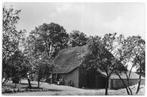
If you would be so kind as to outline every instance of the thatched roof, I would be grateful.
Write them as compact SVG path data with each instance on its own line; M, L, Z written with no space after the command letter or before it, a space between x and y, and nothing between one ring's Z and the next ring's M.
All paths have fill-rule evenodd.
M88 50L88 45L83 45L85 46L80 46L67 48L60 51L57 57L55 58L54 63L55 67L53 71L55 73L68 73L75 69L81 65L84 59L84 55L85 56L89 53L91 52ZM108 55L112 57L114 56L109 52L108 51L106 52L111 55Z
M58 55L55 59L54 61L55 67L53 71L55 73L68 73L80 66L83 60L83 58L87 53L88 55L88 49L86 45L84 46L79 46L65 49L61 50Z
M73 47L61 50L58 55L55 59L54 61L55 67L53 70L54 73L68 73L79 67L82 63L84 59L83 57L87 55L89 53L88 48L88 47L86 44L85 46L81 46ZM130 78L130 79L134 79L139 78L139 75L133 72L132 71ZM116 74L112 74L111 77L111 79L119 79L119 78ZM106 76L106 73L101 71L102 70L98 69L98 72L105 76ZM126 77L125 73L121 73L123 74L119 75L123 78L121 79L126 79ZM127 73L129 73L128 71Z

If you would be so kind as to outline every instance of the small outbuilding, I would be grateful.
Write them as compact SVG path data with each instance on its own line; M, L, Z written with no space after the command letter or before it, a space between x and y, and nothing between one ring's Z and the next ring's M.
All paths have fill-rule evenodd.
M137 73L133 72L132 71L129 78L129 82L125 73L123 73L120 75L126 85L131 86L137 84L139 80L139 75ZM109 80L110 86L108 86L112 89L116 89L125 88L124 84L123 83L118 76L119 75L112 74L111 78L110 76L110 82ZM142 75L141 80L141 85L144 85L145 83L145 79ZM127 74L128 76L130 72L127 72Z

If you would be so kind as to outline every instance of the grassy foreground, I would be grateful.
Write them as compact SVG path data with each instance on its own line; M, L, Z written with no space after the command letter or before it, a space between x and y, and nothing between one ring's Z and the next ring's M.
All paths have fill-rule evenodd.
M8 96L41 96L45 95L43 96L48 95L104 95L105 91L104 89L81 89L73 87L66 86L60 85L49 84L44 82L42 82L40 83L40 87L41 88L37 89L34 88L30 90L26 90L28 86L27 83L27 81L26 80L22 80L20 85L17 85L17 88L18 86L20 90L19 91L19 92L8 93L4 93L3 95ZM124 89L120 89L118 90L110 90L108 91L109 95L127 95L126 90ZM138 95L144 95L145 91L144 90L144 86L141 86L141 87L140 91ZM37 82L33 81L31 82L33 87L37 87ZM136 90L137 85L133 85L135 86L131 86L131 87L134 93ZM10 85L13 86L15 85L11 83L12 84L8 83L9 87Z

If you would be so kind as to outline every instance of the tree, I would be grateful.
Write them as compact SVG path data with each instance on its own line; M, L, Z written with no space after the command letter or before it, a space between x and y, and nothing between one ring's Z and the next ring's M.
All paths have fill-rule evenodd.
M71 42L69 44L73 47L78 46L82 46L86 44L87 44L88 40L88 36L87 38L86 34L84 34L84 33L77 30L73 30L72 34L71 32L69 36L70 36L70 38L69 42Z
M9 69L11 68L7 67L9 62L8 62L13 54L18 51L19 38L20 38L21 33L16 30L16 26L15 26L17 23L19 19L19 16L20 10L15 10L12 8L7 9L7 8L4 7L3 10L3 43L2 47L3 55L2 57L3 61L2 68L3 66L3 78L5 78L7 80L9 76L10 75L6 73L9 73L5 71L5 69Z
M15 82L15 86L17 82L18 84L21 78L26 78L27 75L26 75L29 69L29 64L27 59L24 55L19 49L18 51L14 51L16 52L7 60L7 64L4 65L3 70L3 71L6 75L5 74L6 78L11 78L13 82L14 84ZM3 84L5 83L4 81Z
M139 77L138 86L136 92L137 95L140 89L141 81L141 76L143 76L144 75L145 77L145 50L142 52L140 52L140 55L136 55L134 59L134 64L138 64L139 65L139 69L138 67L137 72L139 73Z
M27 58L24 54L20 48L20 46L21 42L25 39L24 34L28 33L25 30L19 31L16 30L16 25L18 22L20 18L19 17L19 12L20 14L21 10L16 10L12 8L5 8L4 6L3 11L3 46L2 44L3 50L2 48L3 54L3 65L2 63L3 71L3 78L6 79L2 82L4 83L8 80L7 79L11 77L13 80L20 79L22 77L26 77L27 75L27 73L30 68L29 63ZM30 84L29 85L30 87Z
M108 59L111 60L108 66L103 66L108 68L106 68L107 73L108 71L107 76L108 76L107 79L109 79L112 73L113 73L120 70L125 71L125 69L120 62L116 59L115 58L115 57L114 56L116 56L115 54L115 50L118 48L114 45L114 41L115 43L117 33L113 33L111 34L110 32L109 34L105 34L103 38L102 39L102 44L103 44L105 49L111 53L112 55L115 55L113 56L112 58L114 59ZM107 89L105 94L109 94L107 92Z
M16 26L15 26L19 19L19 16L20 10L14 10L13 8L7 9L4 7L3 10L3 59L5 59L5 60L9 58L15 51L16 50L17 50L18 45L19 33L16 29Z
M105 46L107 49L108 50L113 54L118 61L120 63L124 65L126 69L127 67L127 62L130 62L132 59L133 58L132 54L131 50L132 51L135 45L133 45L133 41L130 41L130 42L124 38L124 36L122 34L118 36L116 35L118 34L114 33L112 34L106 34L103 39L103 44L104 42ZM115 71L116 75L117 74L124 85L128 94L128 95L132 95L132 91L130 87L129 86L130 80L131 70L130 70L128 74L128 70L118 70L120 71ZM125 73L127 78L127 83L125 83L125 81L121 78L120 74L122 73ZM133 65L131 69L133 68L134 65Z
M48 78L50 73L52 73L53 68L53 64L51 63L52 61L44 56L44 58L42 57L41 56L39 60L36 61L39 61L35 63L37 63L34 69L36 74L38 75L38 81L37 79L38 83L38 89L40 86L40 80L44 78L45 79L47 79Z
M108 95L108 92L109 80L111 76L115 71L120 70L125 70L124 66L118 62L118 60L114 58L114 57L105 47L102 43L102 40L99 40L102 38L92 38L92 39L88 44L88 48L90 52L85 58L84 65L85 63L87 68L92 68L96 70L99 69L104 72L105 72L106 76L106 82L105 91L105 95Z
M110 34L105 34L103 38L103 43L108 51L112 53L115 57L117 60L119 64L123 64L125 67L126 68L125 64L127 63L128 59L127 55L129 51L126 50L128 50L124 44L125 43L126 43L123 35L122 34L118 36L117 37L117 33L112 33L114 34L108 33ZM128 70L122 69L123 70L119 69L121 70L116 70L115 72L118 76L126 88L126 90L128 94L132 94L132 92L130 88L129 87L121 77L120 75L121 73L125 73L127 78L128 83L129 85L129 76L127 74ZM130 71L129 74L131 73Z
M126 43L123 45L127 48L126 50L127 54L126 56L130 61L132 58L132 64L133 64L131 69L134 67L138 67L137 70L139 73L139 80L137 89L136 94L139 92L141 80L141 75L144 74L145 74L145 41L139 36L131 36L130 38L129 36L126 40ZM129 77L131 75L130 73Z
M52 62L54 58L58 53L60 49L63 49L67 47L68 39L68 35L63 27L57 24L53 23L47 24L45 23L41 25L40 26L35 28L35 30L31 31L31 32L28 38L26 44L27 42L25 49L24 53L25 51L30 60L31 65L32 63L32 68L34 72L38 75L38 88L39 86L39 82L41 78L43 78L49 75L45 75L52 72L53 64ZM43 73L45 72L50 72L48 73Z
M128 95L132 95L133 93L130 87L129 86L131 73L133 68L136 67L137 67L138 63L139 63L138 58L137 56L139 55L143 55L143 49L141 52L141 48L145 48L144 47L143 45L146 43L140 38L142 37L136 36L131 36L130 38L130 36L125 39L123 35L121 35L117 37L116 40L118 44L119 49L118 47L116 51L115 49L115 55L120 62L127 68L128 67L127 63L130 62L132 62L132 64L129 64L131 68L128 70L130 71L124 72L126 75L127 79L127 83L124 83L124 80L123 80L118 72L115 73L119 76L123 83L126 88ZM143 58L142 60L144 60ZM137 61L137 65L136 63ZM141 46L142 44L142 47Z
M55 57L59 50L67 47L68 46L67 44L69 37L68 39L68 35L63 27L57 24L53 23L48 24L44 23L45 24L38 26L40 27L36 27L34 31L31 32L31 36L32 34L36 39L35 41L40 43L37 44L36 42L36 49L40 49L41 52L45 52L44 51L48 54L49 57Z

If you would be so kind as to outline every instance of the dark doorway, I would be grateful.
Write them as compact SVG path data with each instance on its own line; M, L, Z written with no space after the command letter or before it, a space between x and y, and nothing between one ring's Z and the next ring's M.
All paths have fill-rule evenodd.
M86 85L87 83L86 87L89 88L96 88L96 70L92 69L91 69L87 71L86 78Z
M98 73L96 79L96 87L97 89L101 89L105 88L106 84L106 79L103 75L102 77L102 74Z

